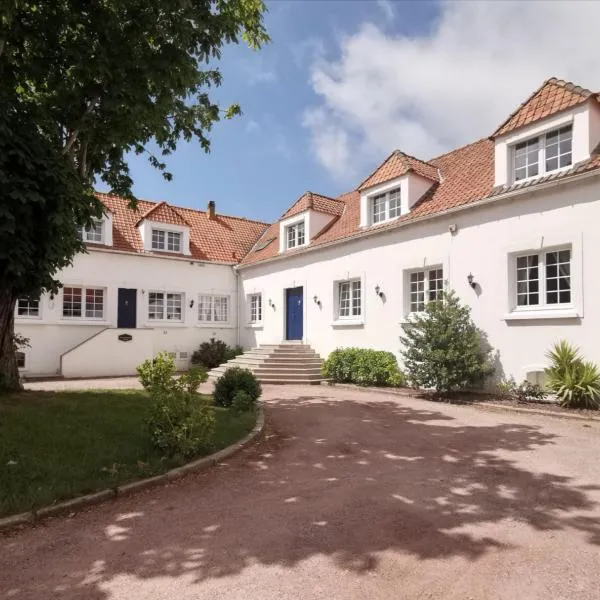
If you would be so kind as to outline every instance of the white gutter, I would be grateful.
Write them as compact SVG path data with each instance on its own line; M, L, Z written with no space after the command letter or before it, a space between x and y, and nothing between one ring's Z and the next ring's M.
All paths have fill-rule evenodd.
M168 256L160 254L154 254L150 252L141 252L118 250L110 247L102 248L95 245L87 247L87 253L94 252L117 254L131 256L179 261L198 264L222 265L234 267L237 263L222 261L212 261L196 259L190 256Z
M577 182L600 175L600 169L595 169L583 174L552 180L485 198L435 213L399 222L393 227L362 231L351 236L312 246L296 251L290 255L279 255L246 265L240 264L235 266L234 270L241 270L269 263L284 258L290 258L305 254L309 252L337 245L396 230L408 226L432 220L475 208L485 206L500 201L543 190L552 187L554 188L567 183Z

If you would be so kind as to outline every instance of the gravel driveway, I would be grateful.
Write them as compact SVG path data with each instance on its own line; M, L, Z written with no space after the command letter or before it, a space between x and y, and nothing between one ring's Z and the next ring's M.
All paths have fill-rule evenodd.
M266 440L209 472L93 508L72 518L56 519L0 540L0 598L25 599L147 600L426 599L586 600L600 598L600 424L495 412L384 395L316 387L266 387L268 436Z

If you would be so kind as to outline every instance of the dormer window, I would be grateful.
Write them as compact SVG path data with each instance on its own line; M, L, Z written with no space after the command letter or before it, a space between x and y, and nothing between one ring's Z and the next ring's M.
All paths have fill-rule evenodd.
M101 219L93 218L89 226L80 228L80 235L81 239L85 242L92 243L104 243L104 221Z
M305 223L303 219L302 221L286 227L286 237L287 249L291 249L305 244Z
M172 252L181 252L182 242L182 236L181 232L170 231L159 229L152 229L151 246L153 250Z
M520 143L516 144L513 151L513 170L515 182L547 173L572 165L572 125L564 127Z
M371 199L371 220L372 224L383 222L400 216L401 212L401 199L400 188L398 187L387 192L373 196Z

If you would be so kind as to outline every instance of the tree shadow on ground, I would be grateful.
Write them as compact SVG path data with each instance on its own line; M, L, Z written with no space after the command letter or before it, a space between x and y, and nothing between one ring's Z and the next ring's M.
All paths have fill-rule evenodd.
M374 399L362 402L333 399L324 390L312 396L289 397L268 405L268 434L266 440L212 471L145 494L105 506L71 537L68 526L59 526L46 559L55 565L56 577L44 582L45 591L60 590L60 598L108 599L103 587L121 574L150 579L189 574L196 582L237 574L252 564L290 566L316 555L328 555L339 567L360 574L376 570L381 552L390 551L412 555L422 561L457 556L473 561L492 550L500 552L512 548L501 541L477 534L477 526L509 520L521 521L540 531L574 528L585 532L589 544L600 544L600 528L596 519L578 513L596 508L587 493L597 488L575 487L568 477L527 471L509 454L536 450L555 442L555 436L529 425L466 426L440 411L416 409L393 401ZM28 533L13 543L15 566L26 547ZM13 598L36 598L34 583L22 589ZM63 553L61 542L77 552Z

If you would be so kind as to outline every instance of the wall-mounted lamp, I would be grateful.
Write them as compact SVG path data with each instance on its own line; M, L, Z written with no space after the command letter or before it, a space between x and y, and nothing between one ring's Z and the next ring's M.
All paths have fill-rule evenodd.
M474 277L472 273L469 273L468 277L467 275L468 284L474 289L477 285L478 284L474 281Z
M268 301L268 305L271 307L273 304L271 299L269 297Z
M379 285L378 283L375 288L375 292L380 298L383 297L384 294Z
M141 291L142 295L145 295L145 291L143 288Z
M189 305L190 308L193 308L194 304L194 299L191 299Z
M313 298L314 303L318 305L319 307L321 306L321 302L316 294Z

